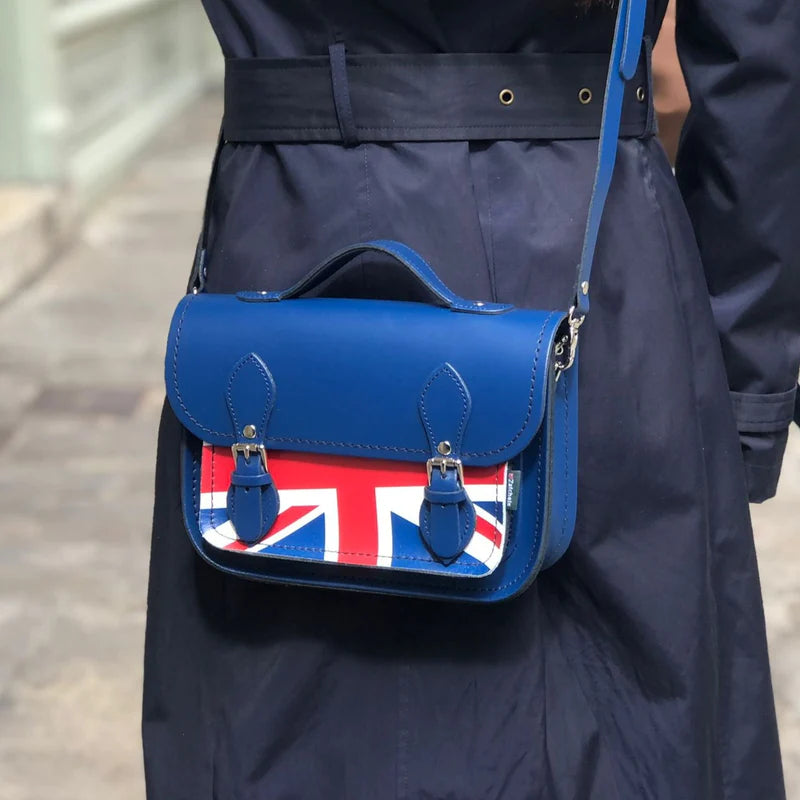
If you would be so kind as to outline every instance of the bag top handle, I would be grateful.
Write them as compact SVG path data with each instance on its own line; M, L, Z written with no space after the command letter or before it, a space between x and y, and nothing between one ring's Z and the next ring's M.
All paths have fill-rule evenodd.
M265 292L242 292L238 295L240 299L252 301L279 301L300 296L316 288L343 268L355 257L365 252L378 252L389 256L402 265L422 283L441 305L455 311L484 314L495 314L510 310L512 305L467 300L457 295L447 287L426 261L415 251L402 243L391 240L374 240L349 246L332 255L290 288L281 291Z
M601 129L599 138L597 163L580 260L578 266L570 319L571 330L575 335L589 310L589 286L600 226L614 171L626 81L634 75L641 51L648 0L619 0L618 8L605 91ZM497 313L507 310L509 306L469 301L455 295L441 280L424 260L410 248L397 242L378 240L351 246L338 252L317 267L305 278L285 291L269 293L247 292L240 295L243 299L278 300L296 296L317 286L356 255L368 251L379 251L391 256L405 266L426 284L434 296L445 305L456 310L478 313ZM189 286L190 292L202 291L205 281L206 257L210 220L210 195L216 178L220 153L224 140L221 128L210 176L202 227Z

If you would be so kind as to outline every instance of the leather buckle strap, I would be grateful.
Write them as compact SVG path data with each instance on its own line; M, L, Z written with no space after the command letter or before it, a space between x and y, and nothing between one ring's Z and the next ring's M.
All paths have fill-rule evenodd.
M521 54L408 54L346 55L341 46L329 56L286 59L230 59L226 60L224 136L228 142L354 142L423 141L573 139L599 138L609 54L547 53ZM654 134L649 59L643 50L623 94L620 136L642 137ZM341 109L347 110L344 136ZM332 91L333 77L339 89Z
M232 444L231 450L235 465L238 455L243 455L248 464L252 454L257 454L260 458L265 472L268 472L268 462L266 450L263 444L248 443L239 443L239 442Z
M465 485L464 477L463 464L461 460L455 458L443 456L436 456L427 460L426 467L428 484L430 485L432 480L434 469L438 469L442 476L446 475L448 469L456 469L459 482L462 487Z

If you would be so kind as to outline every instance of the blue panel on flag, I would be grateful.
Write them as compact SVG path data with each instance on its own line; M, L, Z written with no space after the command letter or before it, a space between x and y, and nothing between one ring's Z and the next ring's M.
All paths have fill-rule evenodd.
M267 552L288 557L298 558L299 557L323 560L325 545L325 516L321 514L304 525L290 535L274 544L259 550L259 552Z

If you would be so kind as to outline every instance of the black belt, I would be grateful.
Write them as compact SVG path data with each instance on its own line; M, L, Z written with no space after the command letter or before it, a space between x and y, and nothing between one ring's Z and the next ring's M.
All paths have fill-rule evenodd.
M231 142L333 142L351 145L359 142L595 138L599 137L608 54L398 54L345 56L343 45L332 45L329 57L282 59L227 59L225 77L224 139ZM635 78L628 82L622 114L621 137L643 137L654 133L649 47L644 48Z

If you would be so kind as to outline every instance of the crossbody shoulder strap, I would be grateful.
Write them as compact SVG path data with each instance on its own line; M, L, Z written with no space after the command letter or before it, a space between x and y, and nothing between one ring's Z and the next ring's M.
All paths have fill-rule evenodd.
M601 130L598 145L597 165L580 262L578 266L572 317L580 323L589 311L589 297L590 279L600 226L615 166L625 84L634 75L641 51L647 6L647 0L619 0L619 5L606 86Z

